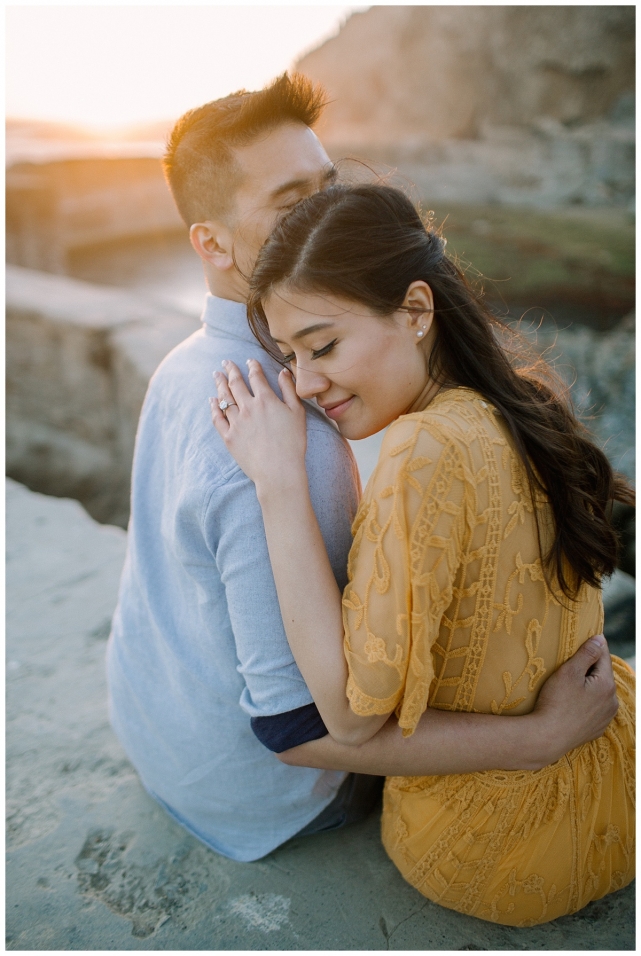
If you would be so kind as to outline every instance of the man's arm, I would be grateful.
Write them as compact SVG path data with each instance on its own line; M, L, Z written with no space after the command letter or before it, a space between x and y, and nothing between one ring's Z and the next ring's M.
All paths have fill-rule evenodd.
M493 770L536 770L553 763L574 747L600 736L617 712L618 705L609 652L604 638L600 636L588 641L544 684L533 712L522 716L501 716L441 711L428 708L411 737L403 738L395 718L391 717L374 737L357 747L340 744L327 735L277 755L286 764L391 776L435 775Z

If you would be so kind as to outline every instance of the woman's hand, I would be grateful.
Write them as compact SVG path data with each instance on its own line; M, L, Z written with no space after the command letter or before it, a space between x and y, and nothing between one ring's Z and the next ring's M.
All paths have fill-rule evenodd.
M224 363L227 379L222 374L216 378L219 400L231 403L223 411L212 402L213 423L228 449L245 473L255 482L283 623L294 658L327 727L335 740L346 745L358 744L372 737L387 719L388 715L361 717L352 712L346 695L347 665L343 649L344 637L341 596L311 502L305 468L306 428L304 407L297 397L291 372L283 371L278 378L283 400L279 399L269 385L258 362L248 361L250 391L234 363Z
M293 377L287 368L282 370L278 379L283 399L279 398L270 386L258 361L251 359L247 362L251 392L247 387L237 366L232 362L223 362L227 377L219 372L214 373L219 401L211 400L212 417L213 423L227 448L245 473L256 485L258 496L276 489L299 488L301 481L305 480L306 425L304 408L296 393ZM222 411L218 403L226 400L228 407Z

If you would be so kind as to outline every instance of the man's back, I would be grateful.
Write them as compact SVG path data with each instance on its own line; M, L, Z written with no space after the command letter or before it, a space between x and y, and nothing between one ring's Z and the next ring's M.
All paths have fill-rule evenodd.
M212 373L226 357L243 367L248 356L260 359L274 383L277 369L250 334L243 305L209 296L203 329L172 352L153 376L141 415L134 466L129 546L108 655L112 724L148 790L182 823L217 851L240 861L261 857L308 824L332 799L344 774L286 766L258 742L251 730L249 718L287 712L312 701L292 657L284 634L255 489L230 457L211 423L207 398L214 392ZM346 443L320 411L309 408L307 465L312 499L339 584L343 584L358 493L357 469Z

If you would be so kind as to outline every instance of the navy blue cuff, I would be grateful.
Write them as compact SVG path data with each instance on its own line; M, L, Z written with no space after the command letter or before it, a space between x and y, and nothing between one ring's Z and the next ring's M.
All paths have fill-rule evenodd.
M253 717L250 722L252 730L260 742L268 749L276 753L280 753L309 741L326 736L328 732L315 703L311 703L284 713L269 716Z

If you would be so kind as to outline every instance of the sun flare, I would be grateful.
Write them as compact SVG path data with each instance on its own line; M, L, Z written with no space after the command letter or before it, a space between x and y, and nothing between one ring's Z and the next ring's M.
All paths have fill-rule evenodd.
M9 6L6 12L7 116L84 125L98 132L113 132L114 128L174 119L186 110L240 88L256 89L290 66L298 56L333 34L355 7L343 6Z

